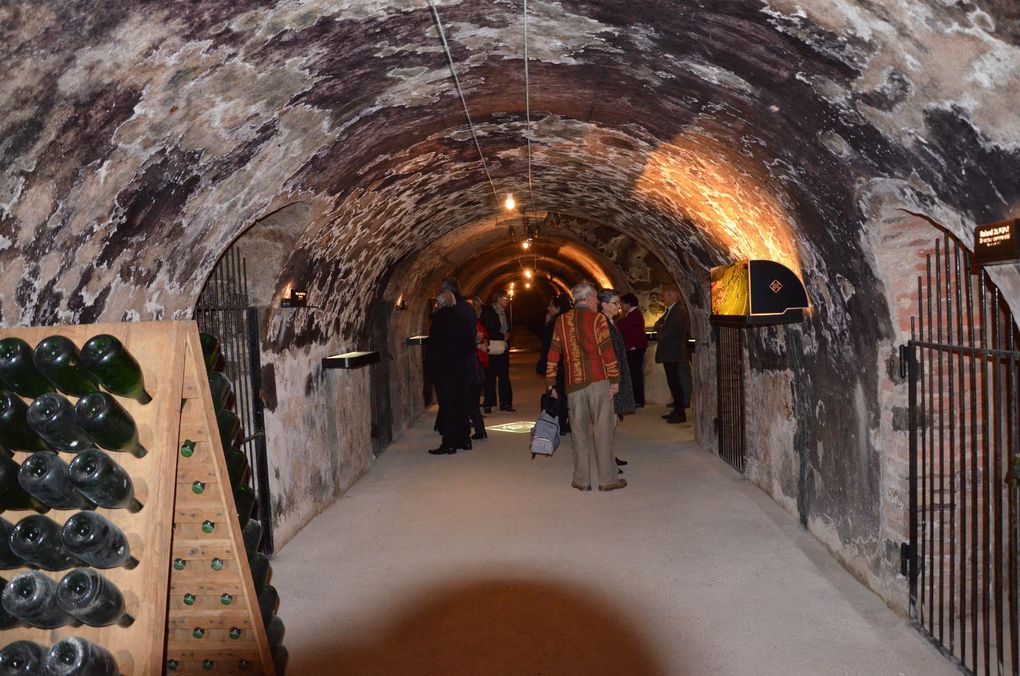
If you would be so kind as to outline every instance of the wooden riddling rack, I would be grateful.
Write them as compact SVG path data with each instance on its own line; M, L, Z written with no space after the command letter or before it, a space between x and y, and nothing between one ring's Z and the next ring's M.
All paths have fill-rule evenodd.
M135 620L129 627L63 627L52 630L20 627L0 632L0 647L24 638L48 647L66 636L80 636L111 650L124 676L146 676L165 672L168 659L176 660L174 673L243 673L275 675L234 503L195 321L108 324L0 329L0 337L17 336L33 347L49 335L64 335L81 348L90 337L105 333L117 337L140 364L151 401L146 406L124 396L116 399L135 419L141 444L149 451L142 459L120 452L110 455L131 475L137 498L145 506L135 515L121 509L96 509L126 533L132 554L140 563L133 569L117 568L98 571L124 593L126 610ZM46 514L61 525L77 510L52 510ZM35 512L10 510L0 515L12 523ZM179 450L185 439L196 442L193 455L184 458ZM0 576L9 580L27 569L0 570ZM183 570L175 570L171 562L178 557L186 562ZM41 572L58 581L66 571ZM15 460L20 464L31 454L15 451ZM205 484L201 495L192 491L195 480ZM193 606L182 602L185 593L196 596ZM220 571L211 568L213 557L224 562ZM215 524L210 534L201 529L205 520ZM228 636L232 627L242 630L238 639ZM231 594L230 605L221 603L221 594ZM196 627L205 631L201 638L194 637ZM74 454L60 453L68 463Z

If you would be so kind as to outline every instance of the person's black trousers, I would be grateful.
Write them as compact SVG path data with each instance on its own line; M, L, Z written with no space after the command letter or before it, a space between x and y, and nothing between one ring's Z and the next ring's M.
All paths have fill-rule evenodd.
M467 385L452 386L447 383L437 383L435 388L439 405L437 424L438 430L442 436L442 447L457 449L465 448L470 442L470 430Z
M634 394L635 402L637 406L645 406L645 389L643 368L643 364L646 348L631 349L626 352Z
M669 388L673 397L673 412L677 414L683 413L689 405L692 389L692 382L689 362L663 362L663 366Z
M512 406L512 389L509 378L509 353L498 355L489 355L489 366L486 370L485 392L483 406L488 407L496 407L497 397L497 381L498 379L499 408L504 409Z
M480 436L485 433L484 421L480 407L480 397L482 388L482 384L469 384L469 395L468 408L470 412L470 419L473 426L475 434Z

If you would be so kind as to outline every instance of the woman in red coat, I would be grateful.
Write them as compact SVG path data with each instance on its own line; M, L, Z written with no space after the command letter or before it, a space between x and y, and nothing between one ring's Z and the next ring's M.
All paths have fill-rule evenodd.
M632 293L628 293L621 296L621 313L616 319L616 325L623 338L634 391L635 404L639 408L645 406L645 396L643 363L648 344L648 340L645 331L645 322L639 306L638 298Z

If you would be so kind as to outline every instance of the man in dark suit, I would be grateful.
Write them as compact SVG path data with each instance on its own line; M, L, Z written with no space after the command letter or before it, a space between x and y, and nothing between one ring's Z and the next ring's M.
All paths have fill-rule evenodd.
M662 418L672 423L682 423L687 421L686 410L690 402L692 383L687 347L688 326L683 308L679 305L680 293L676 286L665 286L662 292L662 301L667 307L665 313L656 323L657 338L656 363L662 363L666 377L673 399L673 410Z
M468 356L475 351L474 335L465 319L455 307L456 300L452 292L444 289L437 296L438 310L432 315L425 359L425 366L434 384L439 405L437 427L442 436L442 443L438 448L429 450L430 455L455 454L458 449L470 449L467 386Z

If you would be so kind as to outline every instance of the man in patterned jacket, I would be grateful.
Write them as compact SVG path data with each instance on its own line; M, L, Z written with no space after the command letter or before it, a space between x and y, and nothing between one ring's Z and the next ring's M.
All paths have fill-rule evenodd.
M551 397L556 395L554 387L561 354L565 371L565 386L571 423L574 470L572 487L586 492L591 489L590 460L594 451L600 491L609 491L624 487L628 484L619 474L614 457L613 442L615 418L613 399L619 388L620 374L605 315L597 311L596 290L589 282L582 282L572 288L574 309L559 316L554 327L552 340L547 356L547 382Z

